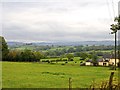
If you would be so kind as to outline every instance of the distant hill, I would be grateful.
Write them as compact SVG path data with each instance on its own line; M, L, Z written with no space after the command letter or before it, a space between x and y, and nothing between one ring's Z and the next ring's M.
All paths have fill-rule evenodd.
M19 45L17 46L21 45L24 45L26 43L20 42L8 42L10 41L7 42L8 46L14 46Z
M77 42L41 42L31 43L17 42L7 42L8 46L17 46L21 45L19 46L24 45L35 45L39 46L50 45L57 45L68 46L72 46L85 45L107 45L105 46L110 45L114 45L114 41L81 41Z

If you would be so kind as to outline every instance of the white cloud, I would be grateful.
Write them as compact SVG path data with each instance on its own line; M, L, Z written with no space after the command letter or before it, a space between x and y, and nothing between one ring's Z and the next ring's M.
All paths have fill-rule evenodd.
M113 36L109 35L110 32L109 27L110 29L110 24L113 22L109 16L108 9L105 1L99 0L98 1L94 0L89 1L89 0L63 0L49 0L43 1L45 0L39 0L39 2L33 2L32 1L20 3L16 2L10 2L4 1L3 6L3 34L8 40L12 40L17 39L15 40L39 41L52 41L63 40L61 41L68 40L72 40L70 41L77 40L75 41L84 40L94 40L92 39L99 40L108 40L113 38Z

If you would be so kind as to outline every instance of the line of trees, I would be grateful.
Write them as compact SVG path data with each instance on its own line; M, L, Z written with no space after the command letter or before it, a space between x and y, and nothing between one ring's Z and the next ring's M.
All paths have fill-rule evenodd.
M72 50L74 50L74 48L70 48L68 49L70 53L64 51L67 51L64 49L62 49L62 51L58 49L54 51L55 50L51 51L53 50L50 51L47 51L43 53L39 51L30 50L26 49L22 51L18 50L9 50L6 42L4 38L2 37L0 37L1 39L0 38L1 42L1 46L0 47L3 47L1 48L2 52L2 60L5 61L16 61L25 62L23 61L28 62L37 62L41 60L39 59L42 59L52 57L58 57L62 58L64 57L68 58L69 61L73 60L74 56L76 57L80 57L82 61L83 60L90 59L94 59L95 62L96 60L96 56L103 56L105 53L98 51L100 52L93 53L93 51L87 53L83 51L76 52L72 53ZM82 46L79 46L75 47L81 49L79 48L84 46Z
M5 37L0 36L0 57L2 57L2 60L6 60L7 59L7 55L9 52L7 44L4 38Z
M10 51L8 48L8 46L4 38L5 37L1 37L0 35L0 54L2 51L2 55L0 55L2 57L2 61L18 61L23 62L21 61L30 62L36 62L40 61L41 58L45 58L45 55L42 53L38 51L33 51L26 49L24 51L20 51L14 50Z
M9 51L9 53L8 53L6 61L14 61L27 62L36 62L40 61L40 59L45 57L43 53L36 51L34 52L30 50L26 49L23 51L18 51L12 50L14 51Z

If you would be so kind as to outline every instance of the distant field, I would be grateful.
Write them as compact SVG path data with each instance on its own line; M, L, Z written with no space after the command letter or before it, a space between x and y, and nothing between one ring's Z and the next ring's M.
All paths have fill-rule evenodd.
M80 65L80 62L83 60L80 60L80 57L75 57L74 56L73 61L69 61L68 60L68 58L62 58L62 60L60 61L57 60L60 60L60 58L54 58L42 59L39 61L43 62L49 60L49 61L53 61L52 64L66 64L66 63L67 62L67 64L75 65ZM67 60L67 61L65 61L63 60ZM54 62L56 61L58 61L58 62Z
M50 58L46 59L40 59L40 61L49 60L59 60L61 58ZM74 61L80 61L80 57L74 57L74 59L73 57ZM68 58L62 58L63 61L65 59L68 60Z
M36 50L36 49L43 52L50 51L60 50L64 49L67 50L71 48L77 49L73 46L60 46L62 47L56 46L52 47L52 45L50 49L45 50L44 51L43 46L27 45L16 46L18 45L15 46L10 47L9 45L9 49L12 50L22 50L27 49L32 50ZM113 49L109 49L111 50L107 49L109 50L97 50L95 51L106 52L110 52L115 50ZM85 52L92 52L90 51L94 50L94 48L91 50ZM84 46L84 49L88 47Z
M75 88L82 88L89 87L93 80L99 83L103 80L109 80L109 78L110 72L113 70L109 70L109 67L99 67L81 66L77 65L73 66L69 64L64 65L50 64L32 63L14 62L3 62L2 65L2 87L5 88L68 88L68 80L70 76L72 79L72 87ZM115 77L117 77L117 70L115 73Z

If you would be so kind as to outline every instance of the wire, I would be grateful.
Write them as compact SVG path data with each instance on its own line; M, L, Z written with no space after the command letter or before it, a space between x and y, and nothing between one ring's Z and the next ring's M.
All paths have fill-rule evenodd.
M113 0L112 1L112 3L113 15L115 19L115 9Z
M108 10L109 16L112 22L113 21L114 21L113 17L112 16L110 6L108 0L106 0Z

